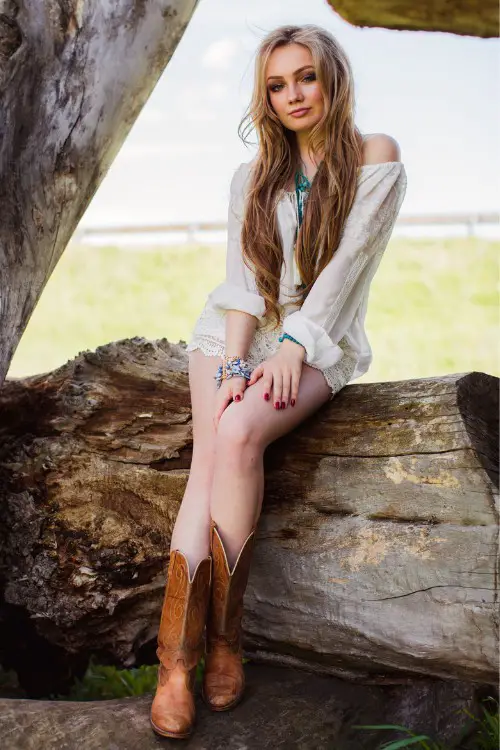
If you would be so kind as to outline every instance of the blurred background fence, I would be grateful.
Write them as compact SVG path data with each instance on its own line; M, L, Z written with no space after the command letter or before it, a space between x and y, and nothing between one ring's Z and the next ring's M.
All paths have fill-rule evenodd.
M74 241L79 243L88 241L95 242L105 242L108 237L130 239L142 237L155 237L168 241L169 235L179 241L179 235L183 235L186 242L191 242L202 238L208 233L218 235L227 231L227 223L220 221L201 221L185 223L173 223L154 225L121 225L101 227L85 227L78 229L74 236ZM395 229L419 228L418 235L425 235L427 230L445 227L453 232L460 231L466 236L471 237L476 236L480 227L484 227L490 230L500 225L500 213L492 212L451 213L408 215L403 215L398 218Z

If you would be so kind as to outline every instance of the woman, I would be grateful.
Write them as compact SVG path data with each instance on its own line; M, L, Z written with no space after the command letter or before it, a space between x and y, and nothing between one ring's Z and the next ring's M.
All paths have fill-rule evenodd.
M242 605L264 490L263 453L269 444L298 426L349 382L367 371L372 357L364 326L369 286L388 241L405 194L406 176L397 141L383 133L363 137L354 123L353 79L348 59L336 40L321 27L309 25L279 27L263 40L257 53L254 91L248 117L260 136L257 157L235 170L230 189L226 280L212 291L197 322L188 349L193 422L193 453L189 479L173 532L164 603L158 639L159 678L151 716L153 728L160 736L189 737L195 718L193 690L196 665L206 646L202 695L209 707L217 712L233 707L242 698L244 686L241 644Z

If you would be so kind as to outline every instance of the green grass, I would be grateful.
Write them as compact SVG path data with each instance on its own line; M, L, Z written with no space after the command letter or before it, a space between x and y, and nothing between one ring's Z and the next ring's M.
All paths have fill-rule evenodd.
M225 245L181 245L144 251L70 245L51 276L15 353L9 372L9 377L19 377L52 370L83 351L123 338L141 336L151 339L166 337L171 341L189 340L192 329L210 290L223 280L225 272ZM366 325L374 356L371 368L358 382L402 379L476 370L500 375L498 343L498 254L500 243L476 238L422 240L393 237L373 281Z
M143 665L137 668L127 669L118 669L114 666L100 665L91 660L82 679L75 679L70 691L67 695L50 696L53 700L87 701L118 699L133 696L137 697L154 693L156 686L158 670L158 665Z
M499 726L499 710L498 701L492 698L486 698L481 705L481 717L476 716L466 709L462 709L456 713L465 713L470 720L462 729L457 742L451 747L420 733L414 732L403 726L390 724L386 725L353 725L352 728L365 729L391 730L408 735L400 739L390 740L379 746L378 750L400 750L411 747L416 749L429 750L485 750L498 750L500 741ZM492 707L484 705L488 700L492 703Z

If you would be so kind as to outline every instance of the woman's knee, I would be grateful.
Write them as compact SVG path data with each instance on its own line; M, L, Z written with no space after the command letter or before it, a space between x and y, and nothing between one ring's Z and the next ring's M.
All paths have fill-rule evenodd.
M216 436L215 444L215 448L217 456L222 452L227 452L229 450L235 450L239 451L247 449L255 450L260 448L262 443L262 436L258 427L252 419L245 415L244 410L237 408L241 405L237 403L231 403L224 411L219 420Z

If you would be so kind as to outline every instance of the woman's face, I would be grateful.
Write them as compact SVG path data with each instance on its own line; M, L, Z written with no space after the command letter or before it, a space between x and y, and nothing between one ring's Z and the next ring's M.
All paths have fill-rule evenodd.
M310 51L303 45L295 43L291 43L277 48L272 52L268 61L266 72L266 84L271 105L283 125L290 130L297 132L310 130L323 117L324 107L323 95L317 80ZM293 116L293 111L303 107L308 111Z

